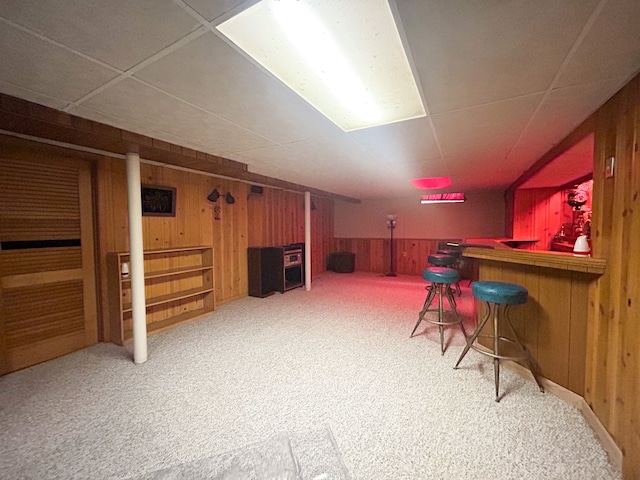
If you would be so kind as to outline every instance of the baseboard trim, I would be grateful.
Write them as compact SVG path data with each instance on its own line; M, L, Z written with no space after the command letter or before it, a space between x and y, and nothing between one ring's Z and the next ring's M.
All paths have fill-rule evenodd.
M603 448L607 453L612 463L622 472L623 454L609 433L597 417L583 397L543 377L539 377L540 382L544 388L545 392L551 393L562 400L578 409L591 427ZM532 382L535 381L532 374L528 369L517 363L512 361L502 361L501 364L518 375Z

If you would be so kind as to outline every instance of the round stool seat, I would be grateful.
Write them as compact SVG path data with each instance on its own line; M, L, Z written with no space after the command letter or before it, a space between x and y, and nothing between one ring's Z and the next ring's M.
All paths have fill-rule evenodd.
M442 267L446 267L452 265L456 262L456 258L450 255L440 254L433 254L428 256L428 263L438 266Z
M461 252L457 250L449 249L437 249L437 254L449 255L455 258L459 258L461 256Z
M472 284L472 292L473 296L484 301L499 304L517 305L526 303L528 298L528 292L526 288L517 284L494 281L477 281Z
M423 270L423 277L424 279L433 283L438 283L447 284L456 283L459 279L459 272L455 269L444 267L430 267Z

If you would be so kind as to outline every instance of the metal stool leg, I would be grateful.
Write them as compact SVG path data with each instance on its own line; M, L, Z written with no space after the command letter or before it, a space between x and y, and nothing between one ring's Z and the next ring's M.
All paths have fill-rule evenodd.
M416 330L423 319L426 312L431 304L436 293L435 284L432 284L424 288L428 291L428 293L424 303L422 310L420 311L418 320L410 336L412 338Z
M510 318L508 314L510 305L505 310L505 314L506 320L514 340L517 345L522 352L525 357L525 360L533 377L541 392L544 392L544 389L534 369L533 364L531 357L530 351L522 344L514 328Z
M454 293L449 289L446 290L446 295L452 310L458 319L459 320L459 324L465 338L465 341L467 338L467 334L463 324L463 320L457 309Z
M443 295L442 290L443 284L439 283L438 286L438 294L439 300L438 311L439 317L438 317L440 324L438 325L439 329L441 348L441 355L444 355L444 325L442 325L443 317Z
M474 342L480 334L482 330L487 322L490 316L491 311L489 307L488 307L485 315L471 337L467 337L466 345L464 349L454 367L454 369L457 369L459 365L462 360L466 355Z
M493 360L494 366L495 388L495 401L499 403L499 383L500 369L499 346L500 336L498 315L499 317L499 305L494 305L494 317L493 315L494 339L493 352L495 356Z

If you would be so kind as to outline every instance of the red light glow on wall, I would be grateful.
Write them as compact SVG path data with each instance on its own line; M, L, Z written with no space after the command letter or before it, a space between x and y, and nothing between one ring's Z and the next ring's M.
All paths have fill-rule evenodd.
M447 187L451 185L451 181L449 177L428 177L410 180L408 181L419 189L434 189L443 188Z

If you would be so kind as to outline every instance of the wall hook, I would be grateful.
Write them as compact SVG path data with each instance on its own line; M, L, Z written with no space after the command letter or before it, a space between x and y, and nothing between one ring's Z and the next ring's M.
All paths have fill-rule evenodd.
M217 189L215 189L207 196L207 200L211 201L212 202L216 202L218 199L220 195Z

